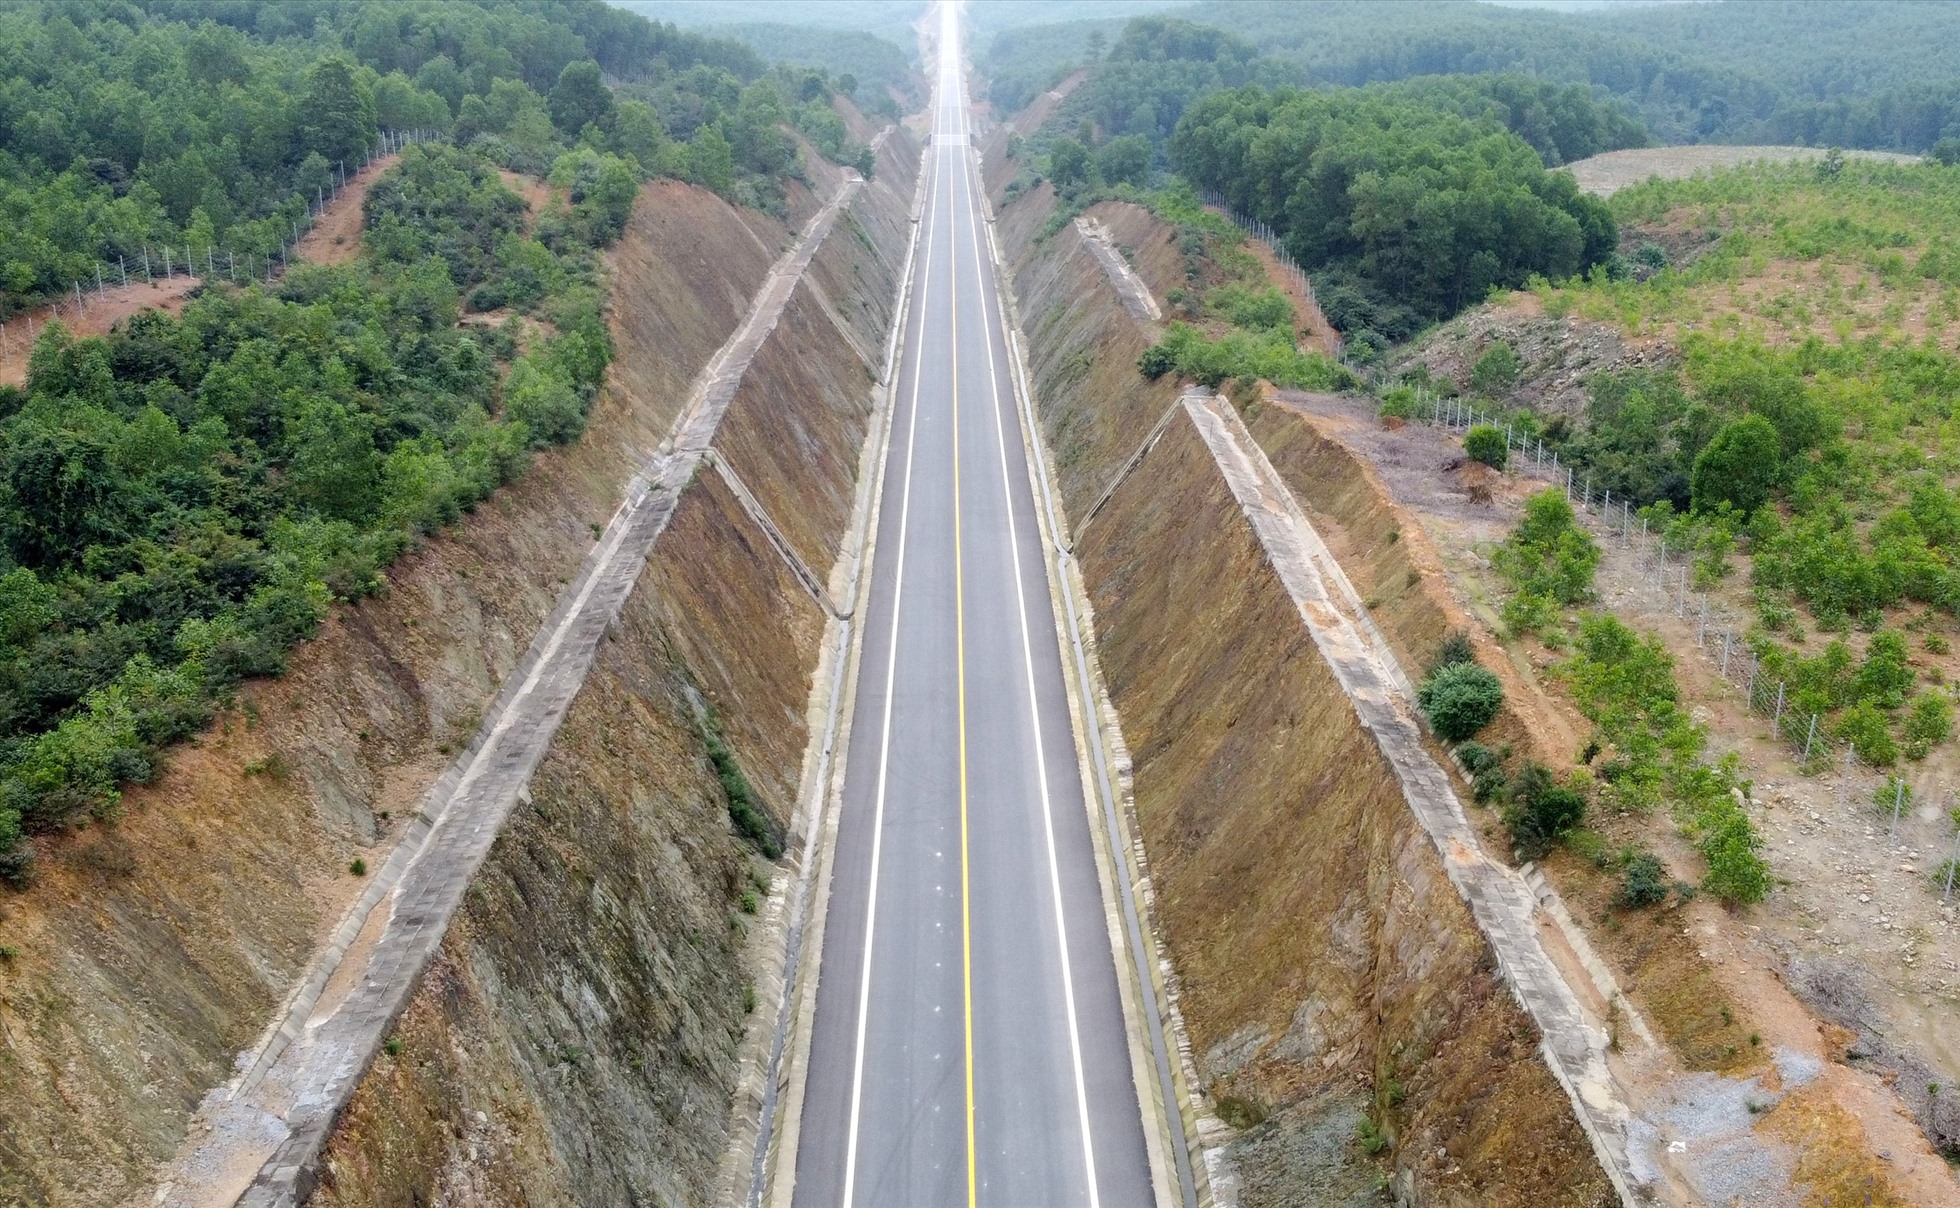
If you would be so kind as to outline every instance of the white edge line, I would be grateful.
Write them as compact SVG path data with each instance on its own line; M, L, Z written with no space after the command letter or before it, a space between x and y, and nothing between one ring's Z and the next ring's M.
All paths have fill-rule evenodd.
M922 368L914 357L912 391L899 524L887 672L881 732L878 778L872 826L872 846L858 1014L854 1046L853 1073L842 1204L846 1208L853 1202L865 1048L873 964L873 948L882 839L882 822L887 794L887 781L908 520ZM932 240L928 234L923 239L925 257L917 288L924 299L932 263ZM942 160L936 148L931 148L934 158L932 184L937 193ZM920 339L923 346L926 310L923 301L919 308Z

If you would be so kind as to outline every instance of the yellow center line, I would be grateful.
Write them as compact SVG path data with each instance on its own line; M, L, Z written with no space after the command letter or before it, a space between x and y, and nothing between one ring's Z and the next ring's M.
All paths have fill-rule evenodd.
M977 1150L975 1142L974 1058L972 992L972 961L968 803L966 704L964 665L963 562L960 507L959 400L958 367L957 256L948 258L954 269L951 278L951 313L952 337L950 358L953 471L952 475L955 552L956 645L962 919L963 965L966 1147L967 1153L967 1201L970 1208L977 1207ZM957 224L957 203L949 207Z

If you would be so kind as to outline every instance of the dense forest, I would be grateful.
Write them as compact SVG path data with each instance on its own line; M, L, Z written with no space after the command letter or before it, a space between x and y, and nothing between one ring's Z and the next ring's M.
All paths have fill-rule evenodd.
M1947 5L1894 2L1837 5L1778 0L1631 7L1611 14L1570 14L1524 11L1477 3L1382 3L1335 0L1305 3L1234 2L1184 9L1193 20L1224 23L1263 50L1302 64L1316 81L1355 84L1427 74L1515 70L1558 81L1593 84L1633 109L1663 141L1767 142L1925 150L1960 116L1960 14Z
M818 71L770 67L742 44L680 32L597 3L77 3L0 10L0 316L154 240L263 251L279 248L334 164L363 155L386 129L423 129L441 137L408 148L365 194L362 254L338 266L294 264L271 284L209 283L178 317L143 311L104 338L76 339L49 322L34 347L24 388L0 387L0 880L30 875L32 835L115 815L122 785L151 778L167 745L198 730L245 677L275 673L333 603L377 591L382 570L415 540L449 523L523 469L532 450L577 438L610 358L597 254L618 238L647 176L680 176L752 205L779 205L786 180L800 171L799 130L821 154L864 162L830 103L837 84ZM555 199L537 214L501 181L500 168L549 178Z
M541 173L574 144L631 159L637 172L688 178L751 204L770 205L794 154L774 133L785 118L812 128L822 151L854 162L863 158L825 119L830 83L770 69L746 46L657 25L594 1L558 5L407 3L245 3L154 0L146 6L105 0L0 9L0 316L151 245L219 247L262 256L279 248L336 166L376 145L380 130L422 129L451 134L512 168ZM602 70L637 81L617 98L601 85Z
M823 70L865 111L889 118L921 108L926 101L923 78L917 70L916 55L887 40L863 31L828 29L769 22L707 26L705 32L746 44L766 59Z
M1924 151L1943 137L1960 137L1960 13L1951 6L1889 0L1853 5L1814 4L1791 0L1733 0L1718 4L1633 6L1607 14L1535 11L1460 0L1212 0L1167 8L1159 15L1228 31L1299 85L1356 85L1435 75L1510 73L1591 89L1664 142L1788 143ZM980 53L996 106L1011 111L1122 40L1123 20L1101 18L1003 30Z

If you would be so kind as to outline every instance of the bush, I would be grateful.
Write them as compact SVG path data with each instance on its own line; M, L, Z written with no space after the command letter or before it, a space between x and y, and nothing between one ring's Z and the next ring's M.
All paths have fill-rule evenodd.
M1177 355L1167 342L1161 342L1146 349L1139 358L1138 365L1140 373L1148 379L1155 380L1177 369Z
M1510 784L1510 801L1504 816L1514 847L1521 858L1538 859L1548 852L1554 844L1583 820L1587 804L1583 795L1572 789L1555 785L1548 769L1529 761Z
M1486 745L1472 741L1461 743L1454 752L1462 765L1474 776L1499 765L1501 761L1497 753Z
M757 804L748 781L726 745L718 720L711 711L705 719L703 731L709 757L724 793L730 818L738 833L770 859L778 858L784 849L775 824Z
M1449 664L1438 669L1425 678L1418 690L1418 704L1436 733L1447 742L1461 742L1474 736L1495 717L1503 702L1502 685L1495 674L1473 662Z
M1780 474L1781 444L1776 428L1760 415L1749 414L1727 423L1693 461L1690 490L1694 509L1701 512L1726 502L1744 514L1753 512L1767 502Z
M1710 867L1703 885L1730 905L1758 902L1768 893L1771 883L1767 865L1760 856L1761 840L1741 809L1732 808L1707 821L1696 843Z
M1665 899L1670 885L1665 868L1657 856L1648 851L1637 851L1628 854L1622 861L1621 884L1615 895L1615 903L1623 908L1636 909L1659 903Z
M1577 524L1571 503L1559 489L1553 488L1536 493L1527 502L1523 519L1494 556L1493 564L1517 593L1504 607L1505 624L1516 633L1532 633L1552 623L1560 606L1580 603L1592 597L1594 577L1601 553L1593 537Z
M1508 439L1503 429L1490 424L1479 424L1470 428L1463 439L1465 453L1470 459L1500 470L1508 463Z
M1521 364L1514 350L1507 342L1500 341L1493 344L1474 364L1469 379L1469 388L1480 394L1492 395L1507 389L1516 383L1520 374Z
M1413 420L1421 417L1422 410L1417 392L1413 387L1399 386L1385 392L1380 399L1378 414L1383 418L1397 418L1407 420Z
M1462 630L1456 630L1447 635L1439 647L1428 668L1431 673L1451 665L1476 662L1474 648L1469 632Z
M1876 703L1870 700L1860 700L1841 715L1835 728L1836 736L1856 745L1858 759L1870 766L1884 768L1892 766L1898 760L1899 750L1890 730L1889 720Z
M1933 747L1945 741L1951 732L1954 709L1951 702L1944 692L1928 691L1914 697L1903 729L1905 755L1915 761L1925 759Z

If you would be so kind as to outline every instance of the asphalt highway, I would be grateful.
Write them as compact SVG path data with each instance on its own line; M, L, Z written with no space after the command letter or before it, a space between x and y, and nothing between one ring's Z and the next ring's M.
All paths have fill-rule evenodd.
M971 161L955 21L946 4L927 191L902 349L819 970L816 1013L795 1163L794 1203L801 1208L1024 1208L1153 1204L1152 1178L1068 709L1041 540Z

